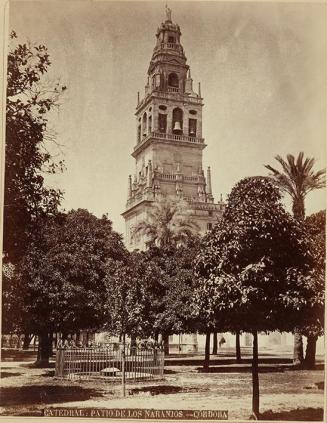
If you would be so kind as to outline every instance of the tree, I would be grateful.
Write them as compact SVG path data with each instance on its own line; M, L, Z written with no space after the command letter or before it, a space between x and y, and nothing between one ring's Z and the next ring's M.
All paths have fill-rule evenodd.
M66 87L61 85L58 81L51 83L45 81L45 76L51 63L47 49L44 45L31 45L26 43L11 46L8 56L6 117L5 181L4 198L4 237L3 241L4 259L13 263L18 263L25 253L28 245L39 226L39 219L56 214L62 195L62 191L46 187L44 179L44 173L54 173L63 169L63 161L55 162L50 152L52 145L56 143L54 134L50 131L48 123L48 114L55 108L59 106L59 98ZM13 44L17 35L12 31L11 38Z
M324 334L324 314L325 292L325 263L326 214L324 210L306 217L305 224L308 236L310 237L311 249L314 259L313 266L310 272L311 292L311 299L304 314L305 321L300 331L307 337L307 345L304 366L309 369L313 369L315 366L316 344L317 338Z
M199 229L198 225L192 220L186 203L182 201L177 201L166 198L161 201L151 205L151 206L146 219L139 221L132 230L132 236L134 239L141 235L146 237L147 247L155 246L155 245L161 248L168 248L175 245L183 244L191 237L198 233Z
M197 273L199 278L194 300L195 311L202 318L213 324L217 321L226 330L252 332L253 336L252 381L253 388L252 405L253 414L258 418L259 412L258 338L259 331L290 330L301 320L301 312L306 303L305 279L299 276L305 275L310 267L312 258L309 253L309 247L302 225L291 217L283 208L278 189L270 178L260 177L244 178L232 190L222 220L218 222L211 235L205 238L196 263Z
M148 336L153 333L154 328L153 313L156 309L155 304L152 303L153 296L151 290L153 285L158 286L160 279L159 269L150 261L146 260L144 252L131 252L125 261L117 261L114 265L114 272L112 269L112 263L108 261L105 270L105 299L103 307L104 309L104 328L112 334L124 338L126 334L132 338Z
M135 239L140 236L145 236L147 248L160 247L153 250L160 255L160 248L164 253L164 255L174 247L187 244L190 238L196 238L199 231L198 225L192 220L187 203L183 201L171 200L173 199L165 198L159 202L151 205L146 219L139 221L132 229L132 238ZM167 355L169 351L169 345L168 332L163 333L165 349Z
M165 348L165 353L169 355L169 348L168 341L169 335L177 333L189 332L196 329L191 313L191 307L192 291L196 283L193 270L193 262L198 246L198 242L197 238L190 238L185 246L172 246L168 248L159 248L154 246L143 252L135 252L132 254L137 256L137 265L133 266L138 272L138 279L142 285L146 290L147 306L145 308L146 315L145 320L149 322L149 326L145 336L152 336L157 339L160 332L163 337Z
M162 271L164 283L164 288L162 300L163 307L160 313L158 313L156 321L162 332L169 334L189 333L197 330L196 323L192 317L192 311L191 304L193 296L193 292L196 286L196 281L193 263L199 248L199 240L196 238L190 238L186 245L171 248L163 252L159 260L153 255L153 259Z
M113 231L111 221L105 216L98 218L84 209L70 211L67 215L61 214L50 220L45 221L39 239L31 245L21 264L20 277L21 291L16 294L21 295L24 306L22 311L34 333L38 334L40 343L37 365L47 365L49 357L49 333L60 331L65 334L77 332L77 330L98 328L103 325L103 305L106 299L105 295L105 277L111 267L113 273L116 268L115 261L124 261L127 254L120 235Z
M305 198L308 193L316 189L320 189L325 187L325 178L326 170L322 169L316 172L313 169L315 162L315 158L308 158L304 159L304 153L300 152L297 158L290 154L287 155L287 160L285 161L281 156L277 155L275 158L282 167L282 172L269 165L264 166L271 171L272 176L276 181L281 190L286 193L289 194L292 200L292 208L294 217L299 220L304 220L305 216ZM300 365L303 361L303 349L302 336L298 328L296 328L294 336L294 353L293 360L295 365ZM313 342L311 338L308 342Z

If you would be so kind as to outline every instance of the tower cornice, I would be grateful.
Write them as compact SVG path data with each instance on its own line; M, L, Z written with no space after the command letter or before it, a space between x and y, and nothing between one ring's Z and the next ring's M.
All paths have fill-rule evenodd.
M146 95L140 102L137 106L136 109L135 115L138 115L142 110L144 108L150 103L152 99L158 99L166 101L173 101L182 105L197 105L204 106L203 98L198 96L195 97L185 93L173 92L167 92L155 90Z
M151 132L150 134L146 136L143 140L134 147L134 151L131 155L135 158L140 154L140 152L147 148L150 144L154 143L158 143L171 144L178 146L186 146L191 148L195 148L203 150L207 146L204 142L204 138L190 137L191 136L179 135L155 132Z

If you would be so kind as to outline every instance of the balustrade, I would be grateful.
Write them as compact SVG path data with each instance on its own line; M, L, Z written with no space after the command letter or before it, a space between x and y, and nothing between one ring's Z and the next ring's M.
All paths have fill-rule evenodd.
M151 138L161 139L169 141L172 140L176 141L187 142L196 144L200 144L204 143L204 139L202 138L192 137L184 135L180 135L165 133L156 132L152 132L143 138L141 142L140 142L134 147L134 151L141 146Z
M179 93L179 88L175 87L168 87L168 92L173 93Z

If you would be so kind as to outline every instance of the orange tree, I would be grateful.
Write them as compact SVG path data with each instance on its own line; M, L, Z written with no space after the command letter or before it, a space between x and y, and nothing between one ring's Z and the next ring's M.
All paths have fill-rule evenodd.
M153 309L156 309L156 304L152 302L153 298L151 287L158 288L161 280L160 270L152 262L145 259L144 253L134 252L127 256L125 260L115 262L112 268L113 263L108 261L105 267L105 294L103 306L103 326L110 334L119 336L123 340L127 334L134 340L138 337L144 337L150 335L154 331L153 313ZM157 298L160 298L160 290L157 288Z
M21 307L16 315L12 315L12 319L23 322L26 331L39 335L39 345L37 365L48 365L50 336L52 332L74 333L84 329L97 329L103 325L103 306L105 299L105 277L109 271L114 272L116 260L120 262L126 259L127 254L120 235L112 230L112 222L105 216L98 218L84 209L79 209L66 214L62 214L53 219L45 221L42 229L36 242L31 244L29 250L22 260L19 273L19 283L16 287L15 295Z
M310 238L311 249L313 257L313 265L306 280L308 285L310 283L311 301L307 305L303 313L303 323L301 326L301 333L307 337L307 344L304 365L307 368L312 369L315 367L316 343L318 336L324 335L324 314L325 292L325 260L326 216L325 211L323 210L309 216L305 220L305 226L309 240Z
M13 30L10 37L10 43L7 64L6 132L5 145L5 175L3 215L4 228L3 233L3 260L4 264L3 279L3 305L2 309L3 331L10 332L22 330L11 318L13 311L19 307L15 293L17 289L18 280L17 273L20 267L20 262L29 249L30 244L34 242L45 218L56 216L63 195L60 190L47 186L45 179L45 174L51 174L62 171L64 167L63 160L55 160L54 148L58 146L54 132L50 129L49 120L52 110L58 108L60 99L66 87L58 81L47 82L46 75L51 65L50 57L46 46L17 42L17 35ZM25 342L30 339L30 334L25 332Z
M306 279L298 277L308 272L312 263L309 244L306 240L304 227L286 212L281 204L279 191L270 178L260 177L242 179L232 190L222 219L215 227L211 235L205 238L201 251L197 258L196 268L199 279L194 298L195 311L202 320L206 319L213 324L218 321L220 326L230 331L242 330L253 333L252 385L253 389L252 410L255 416L259 416L258 336L259 331L292 330L301 317L301 312L311 294L310 285Z
M63 170L64 165L62 161L55 161L54 155L50 153L57 144L54 134L49 127L49 116L53 110L59 107L59 100L66 88L57 81L50 83L44 78L51 64L47 46L16 43L16 34L11 32L11 43L8 56L6 113L5 177L4 198L4 231L3 238L4 260L16 264L26 252L29 243L40 226L39 219L56 214L62 197L62 191L47 186L44 177L46 173L53 173Z
M193 262L198 246L197 238L189 238L187 246L164 248L152 247L144 252L136 251L130 254L126 262L118 265L114 273L109 273L106 279L106 296L107 300L104 307L105 313L105 328L114 334L119 335L128 334L131 338L153 336L156 340L161 333L164 339L173 334L192 331L194 327L191 311L192 293L196 284L193 268ZM165 342L166 353L170 353Z

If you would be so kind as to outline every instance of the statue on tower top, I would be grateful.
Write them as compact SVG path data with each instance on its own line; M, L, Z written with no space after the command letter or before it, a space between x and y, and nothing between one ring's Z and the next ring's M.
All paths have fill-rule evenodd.
M172 21L171 17L172 13L172 10L168 7L167 2L165 7L166 11L166 18L167 18L166 20L171 22Z

